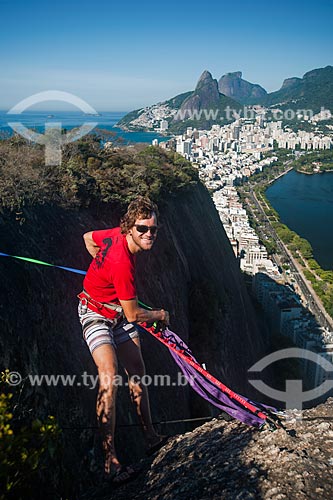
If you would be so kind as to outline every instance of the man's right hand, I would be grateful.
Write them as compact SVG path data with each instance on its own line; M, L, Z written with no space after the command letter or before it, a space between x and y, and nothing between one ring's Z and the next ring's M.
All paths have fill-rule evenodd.
M156 321L157 322L162 322L165 326L169 325L170 319L169 312L163 309L144 309L138 306L138 302L137 298L129 300L120 300L120 303L123 308L123 311L126 318L130 323L135 322L139 323L144 322L152 323Z
M170 324L170 317L169 312L163 309L161 309L162 315L160 321L167 326Z

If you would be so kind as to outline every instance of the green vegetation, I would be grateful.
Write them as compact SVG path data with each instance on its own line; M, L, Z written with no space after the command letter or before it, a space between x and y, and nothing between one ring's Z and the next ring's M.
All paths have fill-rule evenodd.
M99 204L107 203L120 210L139 194L148 195L160 204L169 197L188 189L199 182L197 170L180 155L156 147L139 145L138 146L101 148L100 136L90 135L63 148L61 166L45 166L44 147L33 145L16 136L0 141L0 199L1 209L18 211L23 207L45 204L62 206L68 208L95 207ZM80 450L80 437L73 441L61 432L54 418L45 412L49 402L42 391L34 392L21 386L19 390L11 392L5 378L9 375L4 373L0 389L0 500L79 498L81 492L74 489L92 485L91 467L96 467L96 463L87 453L87 448ZM82 441L87 442L87 429Z
M254 191L258 199L265 205L266 215L271 222L279 220L278 214L271 206L267 204L264 195L268 183L274 180L278 176L286 171L286 162L293 157L293 153L287 149L278 149L276 142L273 150L265 154L265 159L274 156L278 158L271 165L264 167L262 171L252 175L248 183L246 183L237 187L238 194L243 205L250 204L251 209L248 213L249 222L252 228L257 231L260 224L260 218L261 214L248 198L248 194L251 188ZM267 249L268 254L273 254L276 250L275 242L271 239L265 239L262 243Z
M309 131L318 128L324 131L328 131L325 123L320 122L319 125L311 124L307 121L298 119L295 112L302 111L298 114L310 116L314 113L318 113L323 107L333 111L333 66L326 66L328 67L313 70L305 74L303 78L297 78L289 79L289 84L284 86L279 90L257 98L248 100L248 104L263 104L264 106L285 111L290 110L294 111L290 117L291 119L283 119L283 125L286 125L293 130L302 130ZM169 129L174 133L183 133L189 125L198 128L210 128L212 124L221 124L221 117L225 116L223 110L228 106L237 112L243 105L225 96L221 95L221 102L220 111L216 118L211 120L205 120L204 118L193 123L188 120L177 122L170 119L169 124ZM187 98L198 97L197 103L204 103L206 109L216 109L216 101L211 107L209 101L209 94L202 100L201 88L197 88L193 91L184 93L162 103L169 105L170 109L179 109ZM119 125L131 128L130 122L139 116L143 109L133 111L125 116L119 123ZM267 116L275 120L274 112L268 111ZM223 123L226 124L227 120L225 119Z
M157 202L174 193L198 182L198 173L187 160L177 153L167 151L157 147L138 145L138 146L102 148L99 135L87 135L79 141L69 144L63 150L61 166L45 166L44 148L38 145L31 145L21 138L16 136L0 142L0 203L3 208L19 210L25 205L46 204L58 204L65 207L84 207L98 203L109 203L117 205L125 205L139 194L148 195Z
M252 176L250 182L254 181L255 183L253 190L265 213L280 240L286 245L293 256L303 268L303 272L307 280L311 283L313 288L321 300L328 314L333 317L333 271L327 271L323 270L313 257L313 250L309 242L290 229L280 221L279 215L271 205L265 195L268 184L280 174L286 171L286 162L294 155L288 150L278 150L270 152L267 156L278 155L278 160L258 174ZM310 162L317 161L322 163L321 170L328 170L328 166L333 167L333 150L310 152L289 164L294 167L305 166ZM262 241L270 255L276 251L275 242L271 240ZM255 220L252 214L249 214L250 225L256 229L260 224L260 214L257 214L259 221ZM240 194L243 200L245 199L247 186L245 185L237 189Z
M321 300L328 314L333 318L333 271L325 271L320 266L313 258L313 250L310 243L305 239L301 237L295 232L289 229L285 224L281 223L277 213L271 206L264 193L265 187L261 186L257 186L257 191L260 194L262 203L261 204L268 218L273 212L275 220L271 220L271 224L279 238L287 247L294 257L300 264L303 268L303 273L306 278L311 284L314 290Z
M209 97L206 97L204 109L197 105L193 108L198 112L198 116L195 116L195 119L186 119L189 114L185 114L185 119L182 120L172 120L169 126L168 132L171 132L175 134L180 134L186 131L187 127L192 127L192 128L209 130L215 123L225 125L234 121L233 117L227 114L226 109L231 109L238 113L239 109L242 113L242 106L232 99L221 94L220 93L218 103L214 100L210 101ZM192 99L193 97L198 96L198 102L201 102L200 93L195 91L188 96L188 99ZM194 104L189 107L192 109Z
M286 161L293 159L293 154L291 150L285 149L278 149L275 144L275 149L270 152L265 154L265 158L269 158L275 155L278 159L272 163L269 167L266 167L260 172L251 176L250 183L254 182L256 184L262 183L267 183L286 171Z
M125 115L115 126L127 128L131 128L130 126L130 122L136 119L141 115L144 110L144 108L139 108L141 109L134 110Z
M40 493L45 494L44 498L55 498L56 482L60 480L60 473L58 463L59 458L63 451L60 436L61 432L53 416L49 416L43 421L29 417L32 411L23 410L19 395L9 392L8 377L10 370L6 370L0 374L0 500L11 499L19 500L29 498L41 498Z
M316 113L323 107L332 111L333 109L333 66L313 70L305 74L303 78L295 79L291 85L285 86L279 90L269 94L262 99L262 103L267 106L277 105L276 107L283 110L287 109L300 110L306 109Z
M261 242L265 247L267 251L268 255L272 255L276 253L277 251L277 247L276 243L272 238L268 238Z
M321 150L319 151L314 151L303 155L293 162L291 166L296 170L300 172L314 173L314 168L318 167L320 172L333 171L333 150Z
M321 121L318 123L310 122L296 117L292 120L282 119L282 128L287 127L296 133L300 131L310 132L314 132L326 134L330 133L330 129L326 126L331 124L329 120ZM298 144L295 149L300 149Z
M232 110L236 113L242 114L243 109L241 104L231 98L220 93L217 99L210 94L209 90L198 88L193 91L186 92L160 104L166 105L172 110L179 111L182 107L186 105L185 101L189 100L188 106L190 111L182 110L185 115L179 117L184 119L175 119L171 117L167 120L169 124L168 133L181 134L185 132L188 127L199 129L209 129L215 124L224 125L233 122L234 118L231 113L225 110ZM131 125L131 121L137 118L143 113L144 109L140 109L131 112L126 115L118 122L117 126L135 130L144 129L147 127L139 127ZM193 119L189 119L193 110ZM159 126L158 121L152 126Z
M140 116L145 109L141 108L142 109L135 110L125 115L117 124L117 126L135 130L140 129L140 127L133 127L130 122L134 120ZM170 107L170 109L179 109L185 99L191 95L193 91L190 91L179 95L169 100L160 104L166 105ZM156 123L156 126L159 126L159 123ZM166 121L171 121L171 117L170 119Z

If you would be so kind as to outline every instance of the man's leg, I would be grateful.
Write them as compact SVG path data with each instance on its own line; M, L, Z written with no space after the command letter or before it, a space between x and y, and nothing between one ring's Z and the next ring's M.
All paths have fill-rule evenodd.
M148 392L147 387L141 384L141 379L145 373L145 367L141 352L140 342L139 338L134 338L118 345L117 346L117 351L118 357L124 368L129 378L129 386L131 398L134 404L142 426L145 438L148 446L152 446L160 441L162 436L157 434L152 424ZM130 379L134 376L134 381ZM136 377L140 381L135 381Z
M117 359L114 347L110 344L105 344L96 348L92 354L93 358L98 370L99 380L99 389L96 407L98 423L99 423L102 435L105 458L105 473L110 474L112 466L119 469L120 464L116 454L114 442L116 399L117 387L113 382L114 376L117 375Z

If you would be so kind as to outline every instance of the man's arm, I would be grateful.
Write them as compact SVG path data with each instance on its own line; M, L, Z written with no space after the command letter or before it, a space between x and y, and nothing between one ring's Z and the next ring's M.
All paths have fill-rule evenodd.
M95 242L92 237L93 231L92 231L85 233L83 236L85 244L86 247L88 251L92 256L94 259L97 254L100 248Z
M169 313L163 309L157 310L147 310L139 307L137 298L129 300L120 300L120 303L123 309L126 319L130 322L148 322L161 321L168 326L169 322Z

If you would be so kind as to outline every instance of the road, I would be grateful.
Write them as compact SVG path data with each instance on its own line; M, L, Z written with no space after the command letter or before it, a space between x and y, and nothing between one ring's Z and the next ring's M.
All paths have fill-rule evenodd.
M258 224L258 231L263 242L268 235L275 243L278 251L279 252L271 257L277 264L281 266L280 256L289 265L291 272L305 305L315 316L320 325L333 331L333 320L326 311L320 299L304 275L301 266L277 235L272 225L255 193L252 190L246 195L252 199L252 203L260 213L260 221L256 216L249 202L248 207L251 211ZM290 167L270 181L271 184L278 178L290 171L292 167ZM292 160L285 162L286 168L290 164ZM266 184L265 182L260 184ZM250 182L248 185L251 186Z
M296 282L308 308L315 316L319 324L332 331L333 331L333 320L327 313L321 301L309 282L306 279L303 273L302 268L300 265L277 235L261 204L256 195L253 191L247 193L251 198L253 202L261 214L262 221L264 221L264 227L260 230L271 237L275 241L279 254L287 261Z

